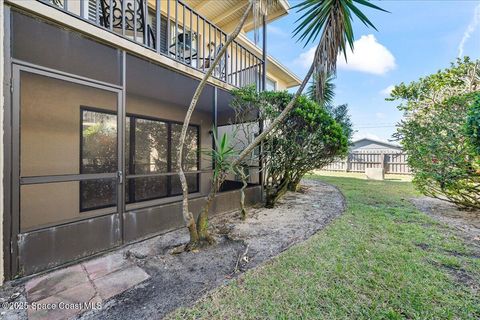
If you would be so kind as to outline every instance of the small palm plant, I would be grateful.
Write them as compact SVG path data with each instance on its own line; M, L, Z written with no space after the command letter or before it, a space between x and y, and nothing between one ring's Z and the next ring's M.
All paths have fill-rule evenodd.
M216 128L214 126L213 133L214 147L210 149L201 151L207 159L212 160L212 175L211 190L207 198L206 203L199 215L196 222L198 235L200 239L197 243L190 243L186 246L188 250L192 246L198 246L204 244L205 241L210 244L214 242L214 240L208 232L208 215L210 204L214 199L222 184L228 174L236 172L235 168L232 164L234 158L239 155L234 148L227 133L223 134L219 141Z

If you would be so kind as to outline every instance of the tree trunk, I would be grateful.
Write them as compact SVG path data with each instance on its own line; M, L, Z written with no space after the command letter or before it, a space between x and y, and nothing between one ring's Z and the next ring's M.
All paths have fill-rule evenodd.
M297 178L289 182L288 186L288 190L290 191L297 192L299 191L301 178Z
M282 112L268 127L268 128L255 138L246 148L232 163L232 167L237 167L254 149L259 143L263 141L266 137L275 127L277 125L285 119L288 114L293 108L296 101L303 91L313 73L314 69L313 62L307 74L299 88L292 99L287 106ZM218 185L222 184L226 176L227 175L220 175L223 177L219 178ZM209 207L210 203L206 203L205 207Z
M289 113L294 107L296 101L303 91L308 82L312 75L314 70L314 66L313 62L310 68L302 83L295 94L292 99L278 117L260 134L248 145L232 163L232 166L237 166L255 149L278 124L285 120Z
M200 247L205 244L211 244L215 242L211 236L208 231L208 218L209 208L211 204L215 198L217 192L216 187L212 187L213 192L211 191L208 196L205 204L197 219L197 227L198 239L197 243Z
M240 190L240 202L241 210L240 215L242 220L246 220L247 218L247 211L245 207L245 190L248 185L247 180L247 176L243 170L244 169L240 170L239 171L242 181L243 184L241 189Z
M193 214L189 211L188 202L188 186L183 169L183 149L190 120L203 90L213 72L227 50L229 46L238 35L242 29L244 24L253 5L253 1L250 1L239 23L233 32L228 36L227 40L213 62L208 69L202 80L199 84L193 96L189 107L185 116L184 122L183 124L178 147L177 159L178 173L182 189L182 194L183 198L182 205L182 213L184 221L190 232L190 244L193 245L199 241L199 237ZM204 215L208 215L208 211ZM199 229L203 230L203 227Z
M269 190L267 190L266 201L265 207L269 208L273 208L276 203L288 190L288 188L290 181L290 180L286 177L282 179L282 181L278 187L273 188Z

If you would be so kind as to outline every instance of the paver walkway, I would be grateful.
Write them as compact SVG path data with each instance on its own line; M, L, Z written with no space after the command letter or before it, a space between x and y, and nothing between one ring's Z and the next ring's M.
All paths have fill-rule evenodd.
M101 309L104 301L123 292L149 278L148 274L129 260L125 259L122 255L117 253L95 259L52 272L42 276L29 280L25 285L27 301L33 307L28 309L28 318L32 320L49 320L70 318L90 309Z

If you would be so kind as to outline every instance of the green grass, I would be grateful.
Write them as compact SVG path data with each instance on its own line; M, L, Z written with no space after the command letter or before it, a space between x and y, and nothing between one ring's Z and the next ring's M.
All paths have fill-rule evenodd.
M452 233L445 225L438 223L412 206L408 199L417 195L410 182L384 181L380 182L341 177L312 176L314 178L336 185L344 194L347 201L347 211L330 225L305 242L291 248L262 267L250 271L228 285L220 288L189 309L181 308L170 316L178 319L191 318L214 319L480 319L480 294L470 287L472 283L478 287L480 280L480 259L476 258L470 247Z

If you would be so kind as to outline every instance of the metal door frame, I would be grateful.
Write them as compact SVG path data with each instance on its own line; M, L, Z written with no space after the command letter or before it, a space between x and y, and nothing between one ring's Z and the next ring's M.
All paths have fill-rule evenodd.
M121 243L124 244L124 234L123 221L125 204L124 197L124 175L123 171L124 165L125 106L125 99L124 86L119 86L46 68L15 59L11 59L12 81L13 89L11 103L11 141L5 141L5 143L11 142L11 193L10 248L10 278L14 278L19 272L19 251L18 242L20 233L20 186L31 184L77 181L91 180L95 179L108 178L110 179L117 178L117 194L116 209L115 213L108 213L104 215L119 214L120 222ZM90 87L114 93L117 95L117 157L118 167L116 173L54 175L46 176L20 178L20 109L21 105L20 96L20 88L21 84L20 77L21 72L26 72L76 84ZM87 217L68 223L73 223L92 218Z

